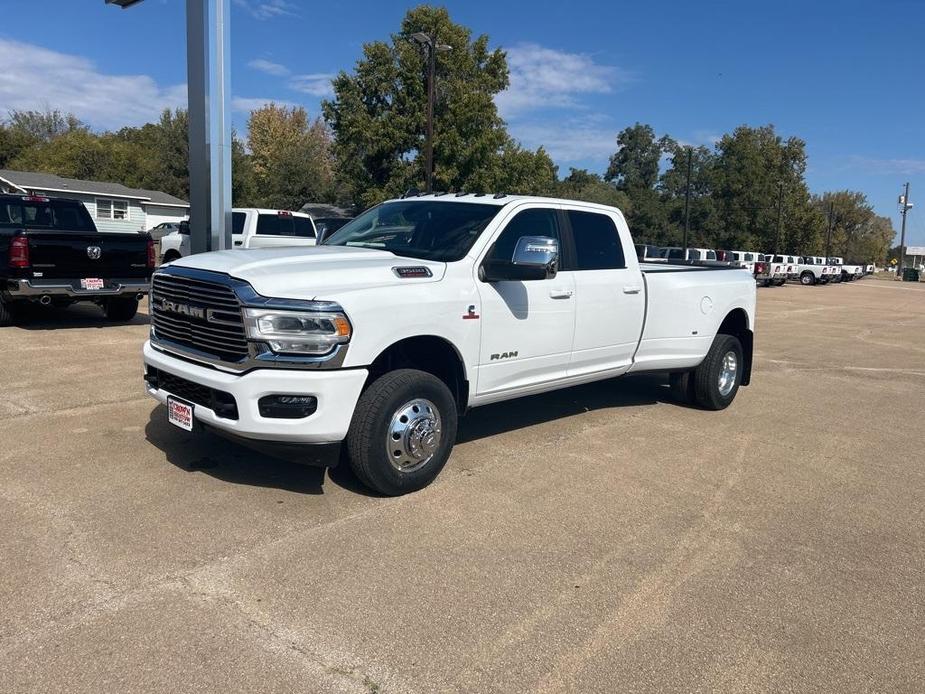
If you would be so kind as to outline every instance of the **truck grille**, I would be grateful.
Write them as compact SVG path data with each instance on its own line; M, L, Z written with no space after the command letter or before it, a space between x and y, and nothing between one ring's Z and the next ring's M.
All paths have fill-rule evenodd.
M223 361L237 362L247 357L248 350L240 303L233 290L226 285L174 275L160 273L154 276L152 283L152 299L151 316L155 336L215 357Z

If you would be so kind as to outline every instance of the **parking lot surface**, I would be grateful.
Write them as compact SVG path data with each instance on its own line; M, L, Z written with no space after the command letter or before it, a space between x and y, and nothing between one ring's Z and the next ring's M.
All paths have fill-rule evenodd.
M167 424L164 409L142 394L140 347L148 329L143 315L130 325L108 325L94 307L75 307L0 334L0 692L368 692L921 691L925 675L925 482L922 389L925 384L925 286L867 281L842 286L760 289L754 379L726 412L705 412L672 404L665 378L639 375L474 410L461 424L459 445L434 486L397 500L369 496L346 469L323 472L256 454L215 437L195 438Z

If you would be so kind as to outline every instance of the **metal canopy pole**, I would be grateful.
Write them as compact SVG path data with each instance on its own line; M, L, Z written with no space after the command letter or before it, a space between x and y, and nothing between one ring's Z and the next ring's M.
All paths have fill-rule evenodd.
M187 0L187 46L189 138L190 216L191 252L196 253L231 248L232 213L231 182L231 149L229 39L230 0Z

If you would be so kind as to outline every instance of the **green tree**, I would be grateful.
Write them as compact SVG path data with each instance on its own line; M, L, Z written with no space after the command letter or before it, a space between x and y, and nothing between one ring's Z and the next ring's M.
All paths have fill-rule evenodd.
M728 247L720 238L718 218L713 197L714 171L717 156L708 148L703 146L695 147L685 146L667 138L662 138L663 145L669 157L669 165L660 178L659 187L667 218L666 241L676 245L682 243L685 220L685 201L688 185L688 166L690 162L690 195L688 212L690 228L689 245Z
M672 142L669 137L658 139L653 128L646 124L637 123L620 131L617 137L618 150L612 155L603 180L613 183L619 191L623 191L628 199L628 211L627 220L637 241L649 243L669 243L671 235L668 229L668 210L657 187L659 179L660 161L663 154Z
M330 137L324 123L319 119L310 121L304 107L289 108L271 103L252 112L248 124L248 140L251 151L250 163L252 175L255 204L259 206L298 210L305 202L333 202L333 166Z
M733 133L725 135L718 141L713 179L713 197L718 215L718 235L727 245L767 252L777 249L783 252L801 252L799 245L816 245L820 232L819 217L810 210L811 200L804 178L806 163L805 143L799 138L791 137L785 140L776 133L772 125L755 128L740 125ZM780 240L777 233L778 206L782 190L783 229Z
M503 51L489 49L487 36L472 37L470 29L452 22L446 8L421 5L407 12L397 33L388 42L378 41L364 44L362 57L352 73L341 72L333 81L334 99L323 102L323 113L333 132L338 171L348 195L360 206L366 206L414 187L423 187L426 113L426 59L419 46L410 39L413 33L423 32L436 37L438 43L451 47L436 54L436 91L434 149L435 190L543 192L554 185L554 167L544 151L529 152L512 141L494 103L494 97L508 86L508 68Z
M619 208L626 215L629 211L629 198L625 192L617 189L612 183L607 182L599 175L583 169L571 168L568 176L558 183L555 188L555 195L559 197L607 205Z
M617 135L618 149L611 157L604 179L615 183L619 189L626 191L639 188L654 189L658 181L660 160L668 141L658 139L651 125L638 123L626 128Z
M895 233L890 218L876 216L864 193L845 190L834 192L828 192L814 199L814 205L820 218L826 220L831 218L832 228L831 250L832 255L840 255L850 262L867 263L883 263L887 258Z

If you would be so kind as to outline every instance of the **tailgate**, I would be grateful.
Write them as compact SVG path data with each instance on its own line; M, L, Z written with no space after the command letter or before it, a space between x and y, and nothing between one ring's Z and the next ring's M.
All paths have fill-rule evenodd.
M143 278L148 276L147 261L147 240L144 235L131 233L127 234L29 230L26 234L29 240L31 265L34 271L46 279L103 278Z

